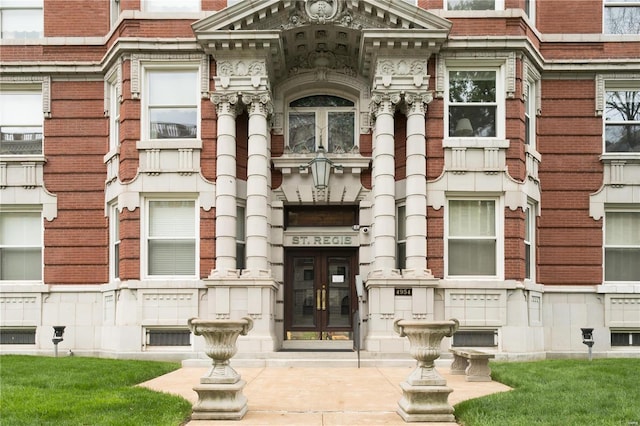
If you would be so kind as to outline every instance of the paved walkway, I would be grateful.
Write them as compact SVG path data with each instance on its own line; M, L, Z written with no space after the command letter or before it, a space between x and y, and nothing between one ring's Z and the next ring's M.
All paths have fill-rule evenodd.
M248 411L241 421L189 421L188 426L299 425L310 426L349 425L455 425L455 423L407 423L396 413L397 403L402 396L400 385L414 369L405 367L322 368L278 367L259 368L234 368L247 383L242 393L248 398ZM193 403L197 401L197 395L192 389L206 372L208 368L183 368L141 384L151 389L180 395ZM509 387L497 382L466 382L464 376L448 374L448 368L437 368L454 391L449 396L449 403L454 405L462 401L498 392L509 391Z

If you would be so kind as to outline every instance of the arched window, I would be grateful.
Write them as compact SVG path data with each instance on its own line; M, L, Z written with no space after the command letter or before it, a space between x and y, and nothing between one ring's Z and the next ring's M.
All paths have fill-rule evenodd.
M297 99L289 103L288 122L288 146L293 153L300 153L315 152L321 144L329 153L341 153L348 152L355 146L356 110L354 101L331 95L313 95Z

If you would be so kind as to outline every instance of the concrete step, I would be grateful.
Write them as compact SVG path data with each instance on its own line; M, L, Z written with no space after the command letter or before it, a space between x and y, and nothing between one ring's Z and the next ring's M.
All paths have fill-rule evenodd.
M246 368L285 367L321 368L358 367L374 367L385 368L405 367L410 368L416 366L416 360L406 353L395 354L391 353L376 353L361 351L358 357L357 351L347 350L286 350L277 352L261 353L239 353L230 360L233 367ZM211 360L202 353L203 358L182 360L182 367L197 367L201 368L211 366ZM436 368L448 368L451 363L451 358L447 357L436 360Z

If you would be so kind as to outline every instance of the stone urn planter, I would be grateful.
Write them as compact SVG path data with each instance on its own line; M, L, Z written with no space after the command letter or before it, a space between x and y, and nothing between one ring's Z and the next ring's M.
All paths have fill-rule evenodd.
M410 344L410 355L418 361L417 367L401 385L403 392L403 397L398 403L399 407L398 413L406 422L453 422L455 419L453 415L453 408L448 402L448 396L453 390L446 386L446 381L435 369L434 362L440 355L440 345L444 337L450 337L458 330L459 322L455 319L444 321L409 320L397 319L394 323L394 330L402 337L408 337Z
M205 352L212 360L212 366L208 373L200 378L200 384L193 388L198 394L198 400L193 407L192 419L197 420L240 420L247 412L247 400L242 391L246 383L230 365L230 360L237 352L236 342L240 335L245 335L253 328L253 320L249 317L245 317L239 320L205 320L194 318L188 320L188 326L195 336L204 336L206 347Z

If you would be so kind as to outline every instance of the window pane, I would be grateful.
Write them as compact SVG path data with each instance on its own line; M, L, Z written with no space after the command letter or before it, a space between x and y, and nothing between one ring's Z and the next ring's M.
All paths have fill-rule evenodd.
M399 206L397 209L397 233L398 233L397 237L398 241L406 239L406 206Z
M0 248L0 279L5 280L41 280L42 263L40 246L31 248Z
M149 203L150 209L149 237L180 237L182 238L195 236L195 226L194 205L194 201L152 201Z
M458 237L495 237L495 202L490 200L451 200L449 203L449 236Z
M5 212L0 215L0 245L5 246L9 245L14 246L40 246L42 242L42 225L40 212Z
M197 108L150 108L149 114L150 116L150 137L153 139L178 138L197 138Z
M198 89L198 81L197 83L198 73L194 70L186 70L184 71L151 71L148 73L150 93L149 96L149 103L154 106L163 105L175 106L176 105L194 105L197 103Z
M605 245L640 246L640 212L607 212L605 218Z
M496 240L455 240L449 240L448 262L449 266L449 275L486 275L491 276L496 275Z
M349 151L353 148L355 136L354 134L355 120L355 114L352 112L329 112L328 115L329 134L328 147L328 152L345 152Z
M496 71L451 71L449 75L450 76L449 87L449 101L458 103L479 102L496 102Z
M0 92L0 110L2 113L0 116L0 125L5 126L42 126L43 120L42 97L41 92Z
M289 143L290 149L294 152L315 152L316 124L315 113L311 112L300 113L298 112L293 112L289 114Z
M495 10L495 0L447 0L447 6L448 10Z
M605 5L604 12L604 33L609 34L640 34L640 7L636 6L623 7L615 6L609 6Z
M149 275L195 275L195 240L176 240L178 239L164 240L150 240L148 245L149 257Z
M43 37L44 20L42 9L5 9L0 9L1 24L2 32L1 37L4 39L26 39L39 38Z
M187 12L200 11L200 0L144 0L144 11L157 11L166 12L170 11L181 12Z
M295 100L290 103L290 107L354 107L354 102L346 99L335 96L327 95L315 95L302 98Z
M640 121L640 91L606 91L605 118L606 121Z
M460 137L468 137L472 136L483 137L496 137L496 116L497 106L449 106L449 135Z

